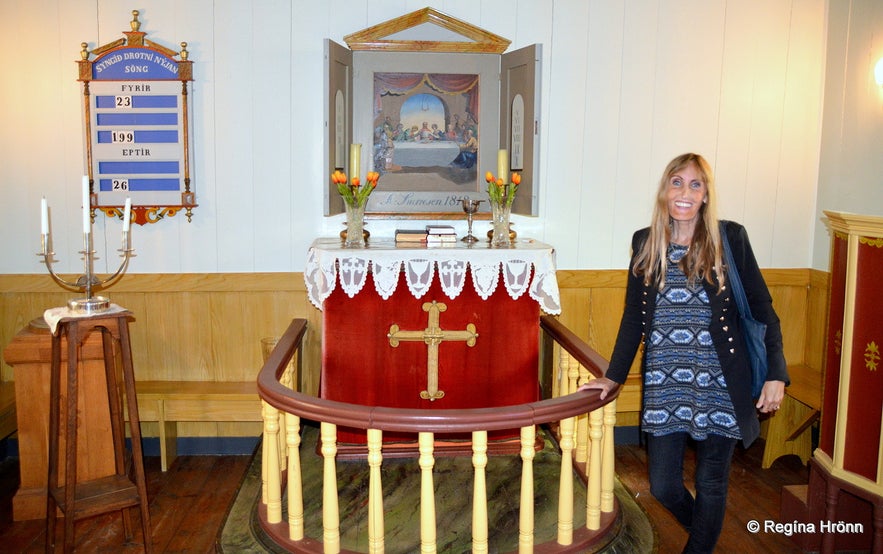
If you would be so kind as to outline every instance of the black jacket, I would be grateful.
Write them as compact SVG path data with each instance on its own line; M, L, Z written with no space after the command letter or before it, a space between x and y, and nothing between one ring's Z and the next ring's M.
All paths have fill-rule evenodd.
M719 359L745 447L749 446L759 435L759 423L754 400L751 396L751 370L741 332L736 305L727 282L719 295L717 291L717 277L715 273L712 284L703 279L702 283L708 296L712 313L710 332ZM734 259L739 271L753 317L767 325L765 340L768 360L768 380L780 380L790 385L783 350L780 321L772 306L772 300L755 258L744 226L734 222L726 222L725 228ZM653 319L657 292L654 285L644 286L643 276L635 276L631 269L636 254L649 236L649 227L635 232L632 241L632 260L629 267L625 306L618 334L606 376L615 382L624 383L639 346L645 340ZM645 360L642 360L642 373L645 369Z

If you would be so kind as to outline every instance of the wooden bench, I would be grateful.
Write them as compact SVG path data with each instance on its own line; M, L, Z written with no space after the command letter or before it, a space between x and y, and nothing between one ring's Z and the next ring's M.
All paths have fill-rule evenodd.
M0 383L0 440L6 438L17 430L15 391L15 384L11 381L4 381Z
M807 431L819 419L821 406L822 376L820 370L801 364L787 367L792 384L785 389L785 396L779 410L768 419L765 447L762 462L762 468L769 468L779 457L790 454L796 454L805 465L812 455L811 434Z
M178 436L177 422L262 422L261 405L255 381L235 382L175 381L138 381L136 385L140 422L158 422L161 465L162 471L166 471L177 455L176 441Z

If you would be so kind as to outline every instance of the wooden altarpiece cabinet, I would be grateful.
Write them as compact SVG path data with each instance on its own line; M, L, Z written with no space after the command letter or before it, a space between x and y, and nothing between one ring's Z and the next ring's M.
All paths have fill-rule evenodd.
M530 215L538 214L540 46L535 44L505 53L511 41L428 7L345 36L346 47L327 39L325 47L326 74L325 105L325 158L326 176L337 170L364 178L366 170L380 172L379 186L369 198L366 211L369 217L462 218L461 198L485 201L479 211L489 212L484 177L486 171L497 173L499 149L509 151L506 172L519 172L522 178L512 213ZM343 213L343 202L330 178L325 185L325 216ZM352 143L362 145L354 164L348 154ZM470 153L461 159L461 151Z
M486 242L463 248L397 247L393 241L371 240L365 249L345 249L337 239L318 239L310 249L305 274L308 297L323 312L321 398L365 405L428 410L495 407L539 401L539 319L542 311L553 314L561 312L552 247L535 241L520 240L507 249L491 249ZM409 454L416 443L416 434L384 433L385 455ZM338 429L339 455L364 452L365 432L342 428ZM469 451L468 436L439 435L440 448ZM516 429L489 437L501 448L520 432Z

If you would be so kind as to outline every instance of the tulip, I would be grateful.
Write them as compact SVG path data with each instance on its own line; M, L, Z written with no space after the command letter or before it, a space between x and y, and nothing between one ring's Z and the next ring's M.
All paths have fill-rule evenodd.
M487 171L485 176L486 182L490 183L495 181L493 174L489 171Z
M520 184L521 180L521 175L518 173L512 173L511 180L512 184L516 186Z

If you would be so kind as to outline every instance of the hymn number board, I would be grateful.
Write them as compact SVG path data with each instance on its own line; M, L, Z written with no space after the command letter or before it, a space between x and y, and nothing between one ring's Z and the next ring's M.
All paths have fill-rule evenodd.
M91 189L91 205L111 217L121 217L126 198L132 201L132 221L140 224L153 223L184 209L189 222L196 203L190 180L187 82L192 80L192 67L184 42L179 53L149 41L139 29L138 12L133 10L132 32L124 32L125 38L89 51L83 42L79 67L79 80L84 82L84 103L88 166Z

